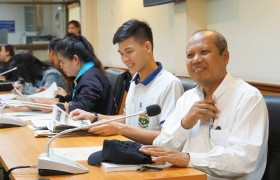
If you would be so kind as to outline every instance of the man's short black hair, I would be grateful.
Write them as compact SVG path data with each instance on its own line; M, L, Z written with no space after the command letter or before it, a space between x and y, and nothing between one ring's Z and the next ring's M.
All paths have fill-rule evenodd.
M141 42L142 43L146 41L150 41L152 45L152 47L154 46L153 43L153 36L152 31L148 23L134 19L132 19L126 22L120 27L118 29L114 35L113 40L113 44L115 44L123 41L127 39L128 38L132 37L137 41Z

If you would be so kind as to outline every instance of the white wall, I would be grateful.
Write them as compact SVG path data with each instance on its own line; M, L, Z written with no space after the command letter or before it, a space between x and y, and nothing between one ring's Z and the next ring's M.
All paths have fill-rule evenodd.
M276 84L280 84L280 59L279 55L280 49L280 1L278 0L207 0L207 27L221 32L227 38L231 55L230 62L228 69L233 75L250 81L271 83Z
M97 53L105 65L124 67L117 52L117 46L112 46L112 39L115 32L120 25L131 18L136 18L147 21L151 26L153 30L155 47L154 54L157 61L161 61L166 69L178 75L187 75L185 64L185 50L187 37L199 28L208 28L216 30L224 34L228 41L231 56L228 68L229 72L235 76L246 80L276 84L280 84L280 61L278 55L280 48L280 0L189 0L174 4L174 3L146 8L143 7L143 0L96 0L97 4L98 30L96 34L98 41L94 42L98 50Z
M98 30L98 56L105 65L110 66L125 67L121 61L120 56L117 52L117 45L113 46L112 42L113 36L117 29L125 22L132 18L134 18L148 22L153 30L154 42L154 55L156 61L160 61L167 70L180 74L186 75L185 60L185 55L186 33L186 18L185 11L186 7L185 2L176 4L172 3L164 5L144 8L143 5L143 0L99 0L97 4Z
M0 20L14 20L15 22L15 33L8 33L8 43L11 44L25 44L25 35L36 35L36 32L25 32L25 21L24 6L33 6L31 5L15 5L1 4L0 7ZM42 21L40 22L42 26L41 36L42 35L53 35L55 34L61 37L65 36L65 15L63 7L62 10L58 10L58 6L56 5L43 5L42 11L41 13L42 17Z
M23 41L23 35L25 31L25 27L24 24L25 20L24 13L24 9L22 5L6 5L1 4L0 7L0 20L14 20L15 22L15 33L8 33L8 43L17 44L21 44ZM12 9L13 11L10 10Z

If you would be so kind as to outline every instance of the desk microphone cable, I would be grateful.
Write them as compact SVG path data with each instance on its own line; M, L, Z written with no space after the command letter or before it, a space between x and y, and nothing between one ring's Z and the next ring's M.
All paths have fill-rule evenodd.
M5 174L4 172L4 179L2 180L10 180L9 176L12 171L16 169L31 168L37 168L37 165L34 165L30 166L18 166L11 168L7 171L6 172Z

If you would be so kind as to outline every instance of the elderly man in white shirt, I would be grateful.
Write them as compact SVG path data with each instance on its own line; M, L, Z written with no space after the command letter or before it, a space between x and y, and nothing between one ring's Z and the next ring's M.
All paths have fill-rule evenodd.
M238 78L234 78L225 70L229 60L229 54L225 38L219 33L215 31L205 30L195 32L188 42L187 47L187 67L191 78L198 83L197 87L186 92L177 102L175 110L167 119L160 134L153 142L153 146L145 146L139 150L142 152L154 156L153 161L159 163L163 163L168 162L180 167L194 167L208 174L208 179L247 179L254 180L261 179L265 169L267 153L268 127L268 116L266 104L260 92L255 88Z

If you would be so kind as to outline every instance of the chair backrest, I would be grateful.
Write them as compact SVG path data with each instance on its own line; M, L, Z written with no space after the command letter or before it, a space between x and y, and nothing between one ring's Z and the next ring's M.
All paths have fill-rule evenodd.
M131 79L131 77L130 73L126 70L116 68L111 68L109 67L105 68L108 73L108 79L111 85L113 90L115 110L114 108L114 114L118 114L120 110L121 104L124 96L125 90L126 92L128 91Z
M268 108L269 118L269 131L268 148L267 163L265 172L263 177L262 180L280 180L280 95L264 95L265 100Z
M183 86L185 92L186 91L193 88L198 84L190 78L189 77L177 76L180 80Z

